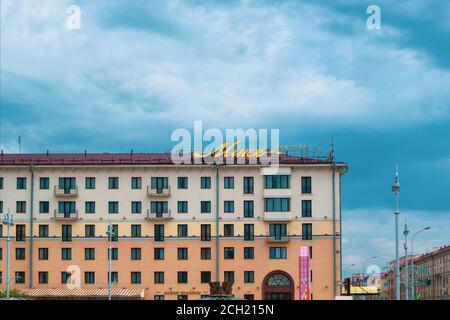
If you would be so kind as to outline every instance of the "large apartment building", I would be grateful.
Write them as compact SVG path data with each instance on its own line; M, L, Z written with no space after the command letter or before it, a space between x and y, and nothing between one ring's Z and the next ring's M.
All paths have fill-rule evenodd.
M145 299L198 299L209 293L209 281L227 281L233 283L233 294L237 297L251 299L299 299L299 251L301 247L309 247L309 299L332 299L339 294L341 263L341 225L340 176L348 169L345 163L284 155L280 155L278 172L275 176L267 170L267 166L257 163L212 165L206 164L173 164L170 154L0 154L0 217L10 210L14 217L14 224L11 228L11 287L19 289L40 289L57 290L78 279L81 289L106 288L108 283L108 244L107 227L111 222L115 233L112 239L112 277L114 288L143 289ZM5 288L6 252L6 224L0 230L0 265L1 287Z

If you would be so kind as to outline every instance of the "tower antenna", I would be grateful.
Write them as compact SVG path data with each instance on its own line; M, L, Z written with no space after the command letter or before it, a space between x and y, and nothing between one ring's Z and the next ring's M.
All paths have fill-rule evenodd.
M21 136L18 136L18 140L19 154L21 154Z

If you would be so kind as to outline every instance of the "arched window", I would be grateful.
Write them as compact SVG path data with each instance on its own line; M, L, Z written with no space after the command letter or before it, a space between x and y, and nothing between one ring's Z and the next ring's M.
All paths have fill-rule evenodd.
M272 275L267 279L266 284L268 286L289 286L291 285L291 281L290 280L287 276L282 274L277 273Z

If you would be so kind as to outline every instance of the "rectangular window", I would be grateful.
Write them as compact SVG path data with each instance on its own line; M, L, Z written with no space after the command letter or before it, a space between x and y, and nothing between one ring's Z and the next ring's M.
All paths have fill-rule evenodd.
M154 260L164 260L164 248L154 248Z
M61 283L63 284L67 284L70 278L71 274L68 272L61 272Z
M188 273L185 271L180 271L177 273L177 277L178 283L188 283Z
M270 237L277 239L275 240L280 240L286 237L287 233L287 225L285 224L270 224L269 227L269 233Z
M247 241L253 241L254 239L254 225L252 224L244 224L244 240Z
M142 212L142 202L140 201L132 201L131 204L131 213L138 214Z
M201 213L211 213L211 201L201 201Z
M0 190L4 188L4 178L2 177L0 177Z
M254 294L244 294L244 299L247 300L254 300L255 298L254 299Z
M142 178L140 177L132 177L131 184L132 189L142 189Z
M0 201L0 213L3 213L3 201Z
M86 201L85 204L85 213L88 214L94 214L96 210L95 209L95 202L93 201Z
M177 295L177 300L188 300L188 295Z
M16 255L16 260L25 260L25 248L17 248L15 249Z
M111 248L111 260L118 260L118 248ZM110 254L108 249L108 257L109 259L109 254Z
M18 284L24 284L25 282L25 272L21 271L17 272L15 272L15 283Z
M224 189L234 189L234 177L224 177Z
M39 248L38 251L39 260L48 260L48 248Z
M38 274L38 278L39 284L48 284L48 272L39 272Z
M85 272L85 284L94 284L95 282L95 272L88 271L90 272Z
M202 224L201 227L201 241L211 241L211 225L209 224Z
M286 212L290 211L290 198L265 198L265 212Z
M224 236L227 237L233 237L234 235L234 224L224 224Z
M244 218L253 218L254 216L254 201L252 200L247 200L245 201L244 202Z
M178 227L178 237L188 237L188 225L186 224L178 224L177 229Z
M95 177L86 177L85 180L85 189L95 189Z
M151 204L151 213L156 214L156 217L162 217L164 213L168 213L168 201L151 201L150 206Z
M131 248L131 260L141 260L141 248Z
M154 300L165 300L165 296L163 295L154 295Z
M187 260L188 258L188 248L179 248L177 249L178 255L178 260Z
M131 225L131 237L138 238L142 237L141 236L141 225Z
M253 194L254 192L254 178L252 177L244 177L244 191L243 189L244 194Z
M95 248L85 248L85 260L95 260Z
M61 259L64 260L71 260L72 258L72 249L70 248L62 248L61 253Z
M39 213L40 213L44 214L49 213L49 202L47 201L40 201L39 204Z
M233 213L234 211L234 201L224 201L224 212L227 213Z
M164 241L164 225L154 225L154 241Z
M76 178L74 177L60 177L59 179L59 183L58 185L59 189L64 190L64 194L70 194L71 190L77 189L76 188Z
M168 183L168 177L152 177L151 180L151 189L153 189L157 190L157 193L163 193L163 190L169 188Z
M224 281L227 282L234 283L234 271L225 271L224 274Z
M112 271L111 274L111 281L113 284L117 284L118 282L118 272L116 272Z
M210 260L211 258L211 248L207 247L203 247L202 249L201 247L201 260Z
M268 176L264 176L265 184L265 188L268 189L286 189L290 188L290 176L288 175L266 175Z
M211 177L201 177L201 189L211 189Z
M19 242L24 242L26 237L26 227L27 226L19 224L21 225L16 225L16 241Z
M111 189L118 189L119 187L119 178L117 177L109 177L108 184L108 188Z
M95 238L95 225L89 224L90 225L85 225L85 237L88 238Z
M312 191L311 184L311 177L302 177L301 180L301 185L302 193L309 194L311 194L311 189Z
M311 217L312 215L312 201L310 200L302 200L302 217Z
M164 272L161 272L157 271L159 272L154 272L154 283L157 284L163 284L164 282Z
M234 259L234 247L225 247L224 250L224 259Z
M188 202L186 201L178 201L177 203L178 213L188 213Z
M306 223L302 224L302 240L312 240L312 224L310 223Z
M16 213L26 213L26 201L17 201L16 204Z
M272 259L287 259L287 248L285 247L270 247L269 250L269 258Z
M244 259L254 259L254 247L244 247Z
M209 271L201 271L201 283L210 283L211 281L211 272Z
M39 181L39 183L40 189L44 190L45 189L49 189L49 178L47 177L41 177Z
M17 177L17 189L26 189L27 182L27 178L25 177Z
M140 284L141 282L141 272L131 272L131 283L134 284Z
M119 203L116 201L109 201L108 204L108 213L111 214L117 214L119 210Z
M178 189L188 189L188 177L178 177Z
M119 228L117 224L113 224L112 227L113 235L111 240L114 242L117 242L119 238Z
M47 225L39 225L39 237L41 238L45 238L49 237L49 226Z
M58 204L58 213L60 213L64 214L64 217L70 217L70 214L74 214L76 211L76 202L74 201L59 201Z
M254 283L254 271L244 271L244 283Z
M70 225L62 225L62 241L65 242L71 242L72 240L72 226Z

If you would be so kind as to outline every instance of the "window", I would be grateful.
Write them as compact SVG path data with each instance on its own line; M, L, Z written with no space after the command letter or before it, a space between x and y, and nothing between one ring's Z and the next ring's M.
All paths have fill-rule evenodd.
M211 225L209 224L202 224L201 227L201 241L211 241Z
M288 175L267 175L269 176L264 176L265 184L265 188L268 189L286 189L290 188L290 176Z
M244 294L244 299L247 300L254 300L254 294Z
M211 272L209 271L201 271L201 283L210 283L211 281Z
M38 278L39 284L47 284L48 282L48 272L39 272L38 274Z
M95 177L86 177L85 180L85 188L88 189L95 189Z
M131 225L131 237L133 237L137 238L141 237L141 225Z
M70 194L71 190L77 189L76 188L76 178L74 177L60 177L59 179L59 183L58 185L59 189L64 190L64 194Z
M141 201L132 201L131 204L131 213L138 214L142 212L142 205Z
M252 224L244 224L244 240L247 241L253 241L254 239L254 225Z
M108 185L109 189L118 189L119 187L119 178L117 177L109 177Z
M38 250L38 254L39 260L48 260L48 248L39 248Z
M112 283L116 283L117 285L118 281L118 272L113 272L112 270L111 275L111 281Z
M131 260L141 260L141 248L131 248Z
M185 271L180 271L176 274L178 275L177 277L178 283L188 283L188 273Z
M225 271L224 274L224 281L227 282L234 283L234 272L232 271Z
M168 189L168 178L166 177L152 177L151 180L151 189L153 189L157 190L157 193L163 193L164 188L165 189Z
M15 280L16 284L24 284L25 282L25 272L21 271L17 272L15 272Z
M3 213L3 201L0 201L0 213Z
M63 284L67 284L69 282L71 274L67 272L61 272L61 283Z
M95 202L93 201L86 201L85 204L85 213L88 214L94 214L95 212Z
M76 212L76 202L74 201L59 201L58 204L58 211L59 213L63 213L65 217L70 217L70 214L72 214Z
M154 295L154 300L165 300L165 296L163 295Z
M178 237L188 237L188 225L186 224L178 224L177 229L178 227Z
M27 179L26 177L18 177L17 180L17 189L26 189Z
M207 247L203 247L202 249L201 247L201 260L210 260L211 258L211 248Z
M47 225L39 225L39 237L42 238L47 238L49 235L49 226Z
M26 201L17 201L16 204L16 213L26 213Z
M154 225L154 241L164 241L164 225Z
M177 300L188 300L188 295L177 295Z
M95 225L94 225L88 224L90 225L85 225L85 237L88 238L94 238L95 236Z
M178 213L187 213L188 211L188 202L186 201L178 201L177 203Z
M269 250L269 258L272 259L287 259L287 248L285 247L270 247Z
M211 213L211 201L201 201L201 213Z
M178 248L178 260L187 260L188 258L188 248Z
M224 250L224 259L234 259L234 247L225 247Z
M286 212L290 211L290 198L265 198L265 212Z
M47 177L41 177L39 181L40 189L49 189L49 178Z
M71 242L72 240L72 226L70 225L62 225L62 241L65 242Z
M201 177L201 189L210 189L211 187L211 177Z
M151 201L151 213L157 214L156 215L156 217L162 217L163 215L163 213L168 213L168 201Z
M95 272L88 271L90 272L85 272L85 284L94 284L95 282Z
M244 259L254 259L254 247L244 247Z
M280 240L286 237L287 233L287 228L286 224L270 224L269 227L269 233L270 237L277 239L275 240Z
M234 177L224 177L224 189L234 189Z
M312 224L310 223L306 223L302 224L302 240L312 240Z
M0 189L3 189L4 187L4 178L2 177L0 177Z
M118 248L111 248L111 260L118 260ZM109 257L109 249L108 251L108 259Z
M164 282L164 272L161 272L157 271L159 272L154 272L154 283L157 284L163 284Z
M95 260L95 248L85 248L85 260Z
M244 218L253 218L254 216L254 201L252 200L244 201Z
M21 242L25 241L26 235L26 226L24 225L16 225L16 240L17 242Z
M302 177L301 180L301 185L302 193L310 194L312 189L311 186L311 177Z
M302 217L311 217L312 215L312 201L310 200L302 200Z
M140 177L132 177L131 184L132 189L141 189L142 187L142 178Z
M16 260L25 260L25 248L16 248Z
M178 189L188 189L188 178L186 177L178 177Z
M111 214L117 214L119 210L119 203L116 201L109 201L108 204L108 213Z
M141 272L131 272L131 283L134 284L140 284L141 282Z
M62 248L61 255L61 259L64 260L71 260L72 258L72 249L70 248Z
M227 237L233 237L234 235L234 225L232 224L224 224L224 236Z
M254 178L252 177L244 177L244 194L253 194L254 192Z
M47 201L40 201L39 204L39 213L44 213L42 214L49 213L49 202Z
M154 260L164 260L164 248L154 248Z
M234 201L224 201L224 212L227 213L233 213L234 211Z
M254 283L254 271L244 271L244 283Z

